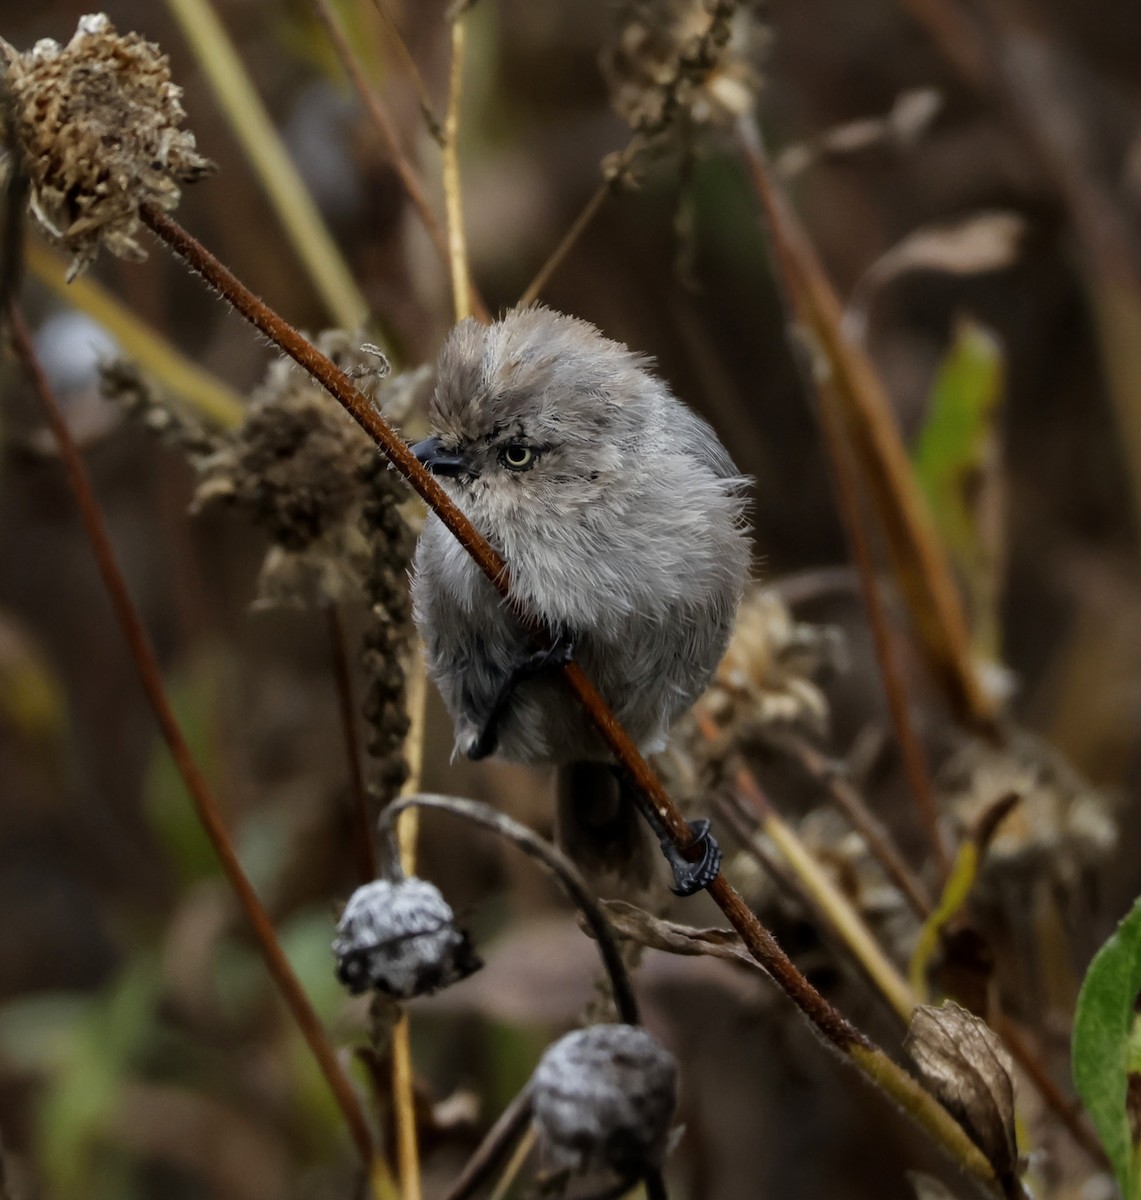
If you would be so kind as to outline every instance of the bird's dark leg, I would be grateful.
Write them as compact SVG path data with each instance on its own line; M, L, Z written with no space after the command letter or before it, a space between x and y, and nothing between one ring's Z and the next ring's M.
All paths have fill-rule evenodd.
M572 635L559 630L555 632L551 646L535 651L513 666L502 683L489 709L477 739L468 752L468 757L475 762L493 753L497 745L499 724L510 702L515 689L522 683L550 669L558 669L572 661L577 643Z
M664 856L674 876L674 883L671 889L678 896L685 897L705 889L712 883L720 870L723 854L718 842L711 832L709 819L701 818L687 822L692 836L685 852L695 856L691 861L676 845L670 832L655 808L627 779L622 769L615 767L622 790L638 808L658 839Z

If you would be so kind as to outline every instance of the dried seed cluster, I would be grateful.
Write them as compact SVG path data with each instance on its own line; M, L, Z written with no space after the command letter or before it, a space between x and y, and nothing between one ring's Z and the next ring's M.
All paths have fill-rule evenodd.
M682 114L697 123L725 122L750 110L760 81L753 61L763 39L762 29L747 5L737 0L625 0L616 6L614 36L602 54L602 66L610 87L613 107L632 129L650 138L664 132Z
M742 603L730 643L711 686L699 702L696 711L709 717L734 743L745 743L765 728L793 726L814 733L825 733L829 716L827 700L815 677L843 664L844 648L839 629L797 622L776 592L758 587L748 593ZM687 740L702 741L687 721L684 730Z
M643 1028L622 1024L595 1025L568 1034L546 1050L532 1077L534 1120L546 1158L552 1166L580 1173L609 1171L629 1180L661 1165L669 1145L670 1127L676 1110L678 1065L675 1058Z
M65 47L49 39L40 40L31 51L22 54L0 40L6 71L7 115L20 166L28 178L30 211L48 236L71 252L71 277L91 264L101 244L121 257L141 259L146 253L135 239L140 227L139 208L147 202L171 210L178 204L182 186L208 175L213 165L197 153L193 134L181 128L185 113L180 102L181 90L171 80L169 61L155 45L134 34L118 35L105 14L83 16L73 37Z
M375 496L389 496L395 487L378 451L360 428L300 369L283 358L273 363L263 384L252 394L245 423L222 441L216 452L198 462L201 478L195 501L196 509L220 501L242 507L266 532L272 544L259 583L259 602L306 607L359 597L368 592L367 580L390 547L384 530L373 530L368 519ZM343 369L357 375L366 391L373 386L376 401L380 383L376 359L358 349L344 332L326 332L317 339L317 346ZM380 534L374 549L372 532ZM398 569L405 570L406 553Z
M407 999L439 990L466 977L482 965L471 946L468 935L455 927L454 914L435 885L415 877L396 881L378 880L358 888L350 899L339 922L333 944L338 978L354 995L373 989L398 999Z

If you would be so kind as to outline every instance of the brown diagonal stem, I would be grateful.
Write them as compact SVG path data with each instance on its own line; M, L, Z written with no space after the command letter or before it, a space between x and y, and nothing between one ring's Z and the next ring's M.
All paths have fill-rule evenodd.
M148 203L140 208L141 218L153 233L241 314L317 380L346 409L464 547L516 613L524 630L543 648L552 645L551 632L530 614L520 612L512 597L508 567L495 549L487 542L371 404L350 378L248 289L230 271L165 212ZM986 1188L996 1189L993 1168L946 1109L813 989L724 876L720 873L707 890L741 937L744 945L822 1035L870 1080L900 1105L946 1152ZM684 854L693 833L624 729L576 662L562 668L564 679L633 783L641 809L662 824Z
M176 766L233 891L253 931L255 939L273 979L316 1060L344 1116L357 1149L367 1166L374 1164L375 1150L366 1117L325 1033L281 947L269 917L239 861L215 799L181 731L163 686L161 671L117 561L103 517L77 447L37 357L24 319L14 304L8 308L15 347L45 411L101 575L139 673L141 683Z

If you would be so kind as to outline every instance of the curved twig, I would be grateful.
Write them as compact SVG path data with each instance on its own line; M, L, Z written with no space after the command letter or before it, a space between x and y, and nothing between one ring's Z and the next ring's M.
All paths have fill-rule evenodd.
M627 970L611 928L583 876L564 854L526 826L483 802L435 794L422 793L402 798L387 806L381 815L378 826L382 839L387 839L391 861L394 867L400 861L394 852L396 822L401 812L411 807L433 808L446 811L487 829L510 841L551 870L580 910L596 941L611 984L619 1017L625 1024L636 1025L640 1023L639 1011Z

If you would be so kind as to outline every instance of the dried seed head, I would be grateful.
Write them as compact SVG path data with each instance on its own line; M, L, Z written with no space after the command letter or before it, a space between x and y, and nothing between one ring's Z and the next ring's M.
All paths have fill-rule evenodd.
M468 976L483 965L471 947L467 934L455 928L453 912L435 885L415 877L396 881L378 880L358 888L350 899L339 922L333 944L338 979L355 995L372 988L400 1000L437 991Z
M844 650L841 633L834 627L812 625L796 621L777 592L760 586L750 591L742 601L732 638L712 684L702 700L702 709L722 728L744 722L752 726L796 726L820 733L827 731L828 703L814 677L843 664Z
M368 582L390 543L389 531L370 518L375 506L399 488L370 439L305 372L279 359L251 398L245 421L217 453L197 463L202 477L195 498L196 509L221 500L244 508L266 531L272 543L259 583L259 603L305 607L357 598L369 592ZM392 393L410 401L393 380L381 382L374 356L354 345L345 333L334 331L321 334L316 345L342 368L359 376L358 384L377 404ZM406 546L397 547L401 580L406 568Z
M546 1050L532 1077L534 1120L545 1153L554 1167L578 1172L611 1171L628 1179L660 1166L668 1149L670 1128L677 1104L677 1061L643 1028L621 1024L592 1026L567 1035Z
M1002 878L1049 879L1053 884L1072 889L1083 873L1100 865L1117 846L1117 826L1108 797L1084 780L1055 749L1025 731L1014 731L1001 748L984 741L969 741L940 768L938 783L942 798L960 831L967 834L975 827L981 815L1002 796L1010 794L1020 797L1020 803L999 825L987 847L979 879L985 888Z
M914 1011L905 1045L929 1090L949 1109L994 1166L1001 1181L1013 1178L1018 1170L1015 1124L1013 1068L1012 1059L996 1034L983 1020L950 1000L938 1007L922 1005Z
M180 127L186 114L180 103L181 90L171 80L168 60L158 47L135 34L118 35L105 14L81 17L77 31L65 48L46 38L22 55L0 40L5 66L10 134L28 179L30 211L48 236L71 252L70 278L91 264L101 244L123 258L142 259L146 253L136 241L141 204L152 203L169 210L178 205L181 185L196 181L212 170L212 164L196 152L194 135Z
M723 123L749 111L760 83L759 74L753 62L764 43L763 29L750 11L751 6L738 0L624 0L616 6L614 35L602 54L602 66L611 90L612 106L633 130L650 137L665 132L681 112L696 124Z

